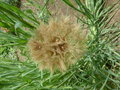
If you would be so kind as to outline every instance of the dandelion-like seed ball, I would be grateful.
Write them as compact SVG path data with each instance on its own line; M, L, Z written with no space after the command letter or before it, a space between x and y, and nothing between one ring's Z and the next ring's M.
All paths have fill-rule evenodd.
M35 36L32 36L28 43L28 44L30 51L32 57L35 62L37 62L41 70L48 69L52 72L54 72L57 68L57 70L64 71L68 69L69 67L70 66L75 63L82 57L86 50L86 43L85 45L86 40L85 36L80 29L80 28L79 24L76 23L71 21L70 17L60 17L62 18L58 18L50 19L48 23L49 24L41 24L39 28L36 31L34 35Z

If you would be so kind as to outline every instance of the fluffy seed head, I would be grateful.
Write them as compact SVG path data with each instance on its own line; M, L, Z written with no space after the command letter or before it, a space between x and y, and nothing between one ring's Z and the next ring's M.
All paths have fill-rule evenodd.
M86 49L85 41L86 41L85 35L81 32L80 27L78 24L72 21L71 21L70 17L62 17L60 18L50 19L48 24L41 24L39 28L36 31L34 36L29 40L28 44L30 51L31 55L33 58L33 60L37 62L41 70L42 69L48 69L52 72L56 70L57 69L61 71L65 71L69 66L73 64L82 57Z

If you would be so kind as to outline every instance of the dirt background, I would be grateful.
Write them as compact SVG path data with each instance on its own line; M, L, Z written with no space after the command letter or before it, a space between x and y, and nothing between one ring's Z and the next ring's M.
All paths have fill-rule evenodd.
M61 0L51 0L51 1L48 5L47 7L50 12L53 16L65 15L69 15L73 17L74 19L75 15L79 14L78 13L67 5ZM116 12L115 16L114 17L111 21L111 23L113 23L117 21L120 21L120 10L118 10L112 13L112 14ZM119 0L106 0L106 7L108 7L112 5ZM28 8L32 9L33 12L37 13L38 10L37 10L36 6L26 6L28 5L21 7L23 8ZM34 2L36 2L43 6L44 5L44 1L46 0L34 0ZM75 5L76 5L74 1L75 0L69 0ZM22 0L22 3L26 3L27 1L26 0ZM85 0L81 0L82 2L83 4ZM120 3L118 4L119 6L120 4Z

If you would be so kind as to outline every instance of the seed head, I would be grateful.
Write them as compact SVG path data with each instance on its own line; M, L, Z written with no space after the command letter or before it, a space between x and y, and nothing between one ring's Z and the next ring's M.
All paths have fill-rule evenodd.
M76 22L71 21L70 17L62 17L60 18L50 19L48 24L41 24L39 28L36 31L34 36L29 40L28 44L32 58L33 58L33 60L37 62L41 70L42 69L48 69L52 72L53 72L57 69L61 71L63 71L67 70L67 68L73 64L82 57L86 50L86 46L85 43L86 39L85 36L80 29L80 28L79 24L75 23Z

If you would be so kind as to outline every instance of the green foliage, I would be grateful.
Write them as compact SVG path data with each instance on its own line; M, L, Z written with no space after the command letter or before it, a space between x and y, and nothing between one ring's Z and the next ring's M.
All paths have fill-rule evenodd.
M33 0L27 0L27 2L26 3L23 3L23 5L28 6L30 7L30 9L27 8L26 10L27 12L34 12L34 15L37 17L37 19L41 20L41 21L43 21L47 23L49 18L51 16L51 14L49 10L48 7L47 7L50 2L51 4L54 3L54 0L45 0L42 2L42 5L39 0L33 1ZM31 8L33 8L31 9ZM32 10L33 9L33 10Z
M22 3L21 4L21 0L4 0L5 2L9 4L17 7L20 8Z
M87 90L85 89L92 90L114 90L112 89L119 90L120 88L120 46L120 39L119 41L120 35L120 26L119 28L120 23L119 22L113 23L115 24L110 24L110 22L113 17L115 13L109 14L120 7L117 7L117 5L120 1L116 2L116 3L109 7L105 7L104 4L105 0L85 0L85 2L84 3L79 0L74 0L74 1L77 5L78 6L74 6L70 0L63 0L64 3L80 13L83 14L84 18L77 16L79 23L81 22L87 26L88 32L88 51L84 57L67 71L63 73L57 72L57 70L54 74L50 74L49 71L40 71L36 68L36 64L35 64L29 60L28 60L24 62L20 62L15 55L15 50L13 46L16 46L21 45L23 49L19 47L23 52L25 49L25 53L29 53L26 49L26 44L28 40L31 36L34 30L39 24L35 17L26 13L26 14L17 8L0 1L0 27L6 28L10 31L8 32L4 32L0 29L0 89L3 90L25 90L29 89L31 90L51 88L60 88L60 90L69 89L79 89L81 88ZM44 18L43 21L45 20L46 21L48 17L44 17L49 13L48 9L47 11L46 10L47 2L46 2L44 7L42 9L44 13L40 14L40 18ZM5 58L7 52L11 51L13 56L11 57L7 57ZM48 12L46 14L45 11ZM9 56L12 54L7 55ZM27 54L24 55L28 56ZM27 28L28 30L25 29Z
M1 36L0 40L4 40L3 39L8 41L9 39L9 42L12 42L13 46L15 42L16 44L14 45L19 44L25 44L31 35L32 31L36 28L37 24L38 26L39 24L38 20L37 22L35 18L28 16L22 12L22 11L15 7L10 5L3 2L0 2L0 26L9 30L8 33L6 33L2 31L0 31L0 38ZM25 30L25 28L31 29L29 30Z

